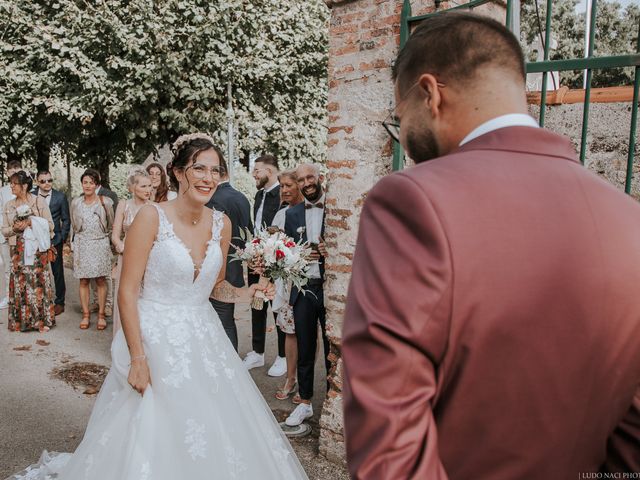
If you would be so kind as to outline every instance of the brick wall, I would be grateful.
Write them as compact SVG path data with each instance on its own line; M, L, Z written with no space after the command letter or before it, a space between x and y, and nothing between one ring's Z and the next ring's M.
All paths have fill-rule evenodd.
M361 209L367 193L377 180L391 171L392 145L386 132L381 125L393 105L393 86L391 80L391 65L398 51L402 0L324 0L331 9L329 52L329 84L328 181L326 231L326 239L330 254L326 271L325 300L327 308L327 329L331 344L331 356L333 367L330 373L330 390L325 402L321 419L320 450L323 455L337 462L345 462L343 433L340 343L345 302ZM412 4L413 14L423 14L434 10L434 2L430 0L413 0ZM504 5L490 5L477 10L504 19ZM441 9L453 6L454 2L442 2Z

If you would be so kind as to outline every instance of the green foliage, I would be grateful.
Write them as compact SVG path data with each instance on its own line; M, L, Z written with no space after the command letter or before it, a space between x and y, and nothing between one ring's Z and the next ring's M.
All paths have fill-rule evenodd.
M181 133L198 130L210 132L224 142L227 81L233 86L239 149L275 152L287 163L324 157L328 10L322 1L182 0L0 0L0 91L0 159L14 156L33 157L36 142L61 144L66 154L80 165L142 161L156 146L172 140Z
M640 22L640 6L632 4L623 9L618 1L599 1L597 9L594 56L608 56L635 53ZM552 36L557 42L557 48L551 51L550 60L578 58L585 57L585 11L577 12L576 7L580 0L553 0L551 21ZM533 45L540 37L535 5L534 1L524 1L521 8L521 40L524 46L528 61L536 61L536 54ZM592 86L597 87L629 85L633 80L633 70L629 68L593 70ZM560 72L561 84L574 88L583 88L583 72ZM546 2L539 1L540 29L544 38L546 12Z

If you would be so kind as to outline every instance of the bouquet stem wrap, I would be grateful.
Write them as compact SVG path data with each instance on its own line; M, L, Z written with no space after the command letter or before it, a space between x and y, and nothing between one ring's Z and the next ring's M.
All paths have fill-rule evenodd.
M264 302L266 298L263 292L257 289L251 303L251 308L258 310L262 310L264 306ZM258 284L261 287L265 287L270 283L270 278L261 275Z

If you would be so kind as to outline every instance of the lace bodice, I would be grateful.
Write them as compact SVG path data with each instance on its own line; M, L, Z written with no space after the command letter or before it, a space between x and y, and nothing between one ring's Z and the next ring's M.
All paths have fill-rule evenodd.
M213 215L212 234L198 274L189 251L187 247L175 233L173 227L162 208L154 203L159 215L159 225L155 241L150 252L144 277L142 290L140 298L161 304L176 305L201 305L207 302L222 265L222 254L220 243L224 214L214 210Z

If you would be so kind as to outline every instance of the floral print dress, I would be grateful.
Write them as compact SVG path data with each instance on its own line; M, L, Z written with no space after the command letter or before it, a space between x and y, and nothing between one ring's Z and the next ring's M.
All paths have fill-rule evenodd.
M15 234L15 245L11 245L11 273L9 285L9 307L8 330L24 332L34 330L45 331L55 325L54 298L47 252L37 252L34 260L33 265L25 265L24 260L25 243L22 232ZM50 213L46 205L32 205L32 211L38 213L52 224ZM16 207L14 199L7 204L6 209L11 219L8 225L12 225Z

